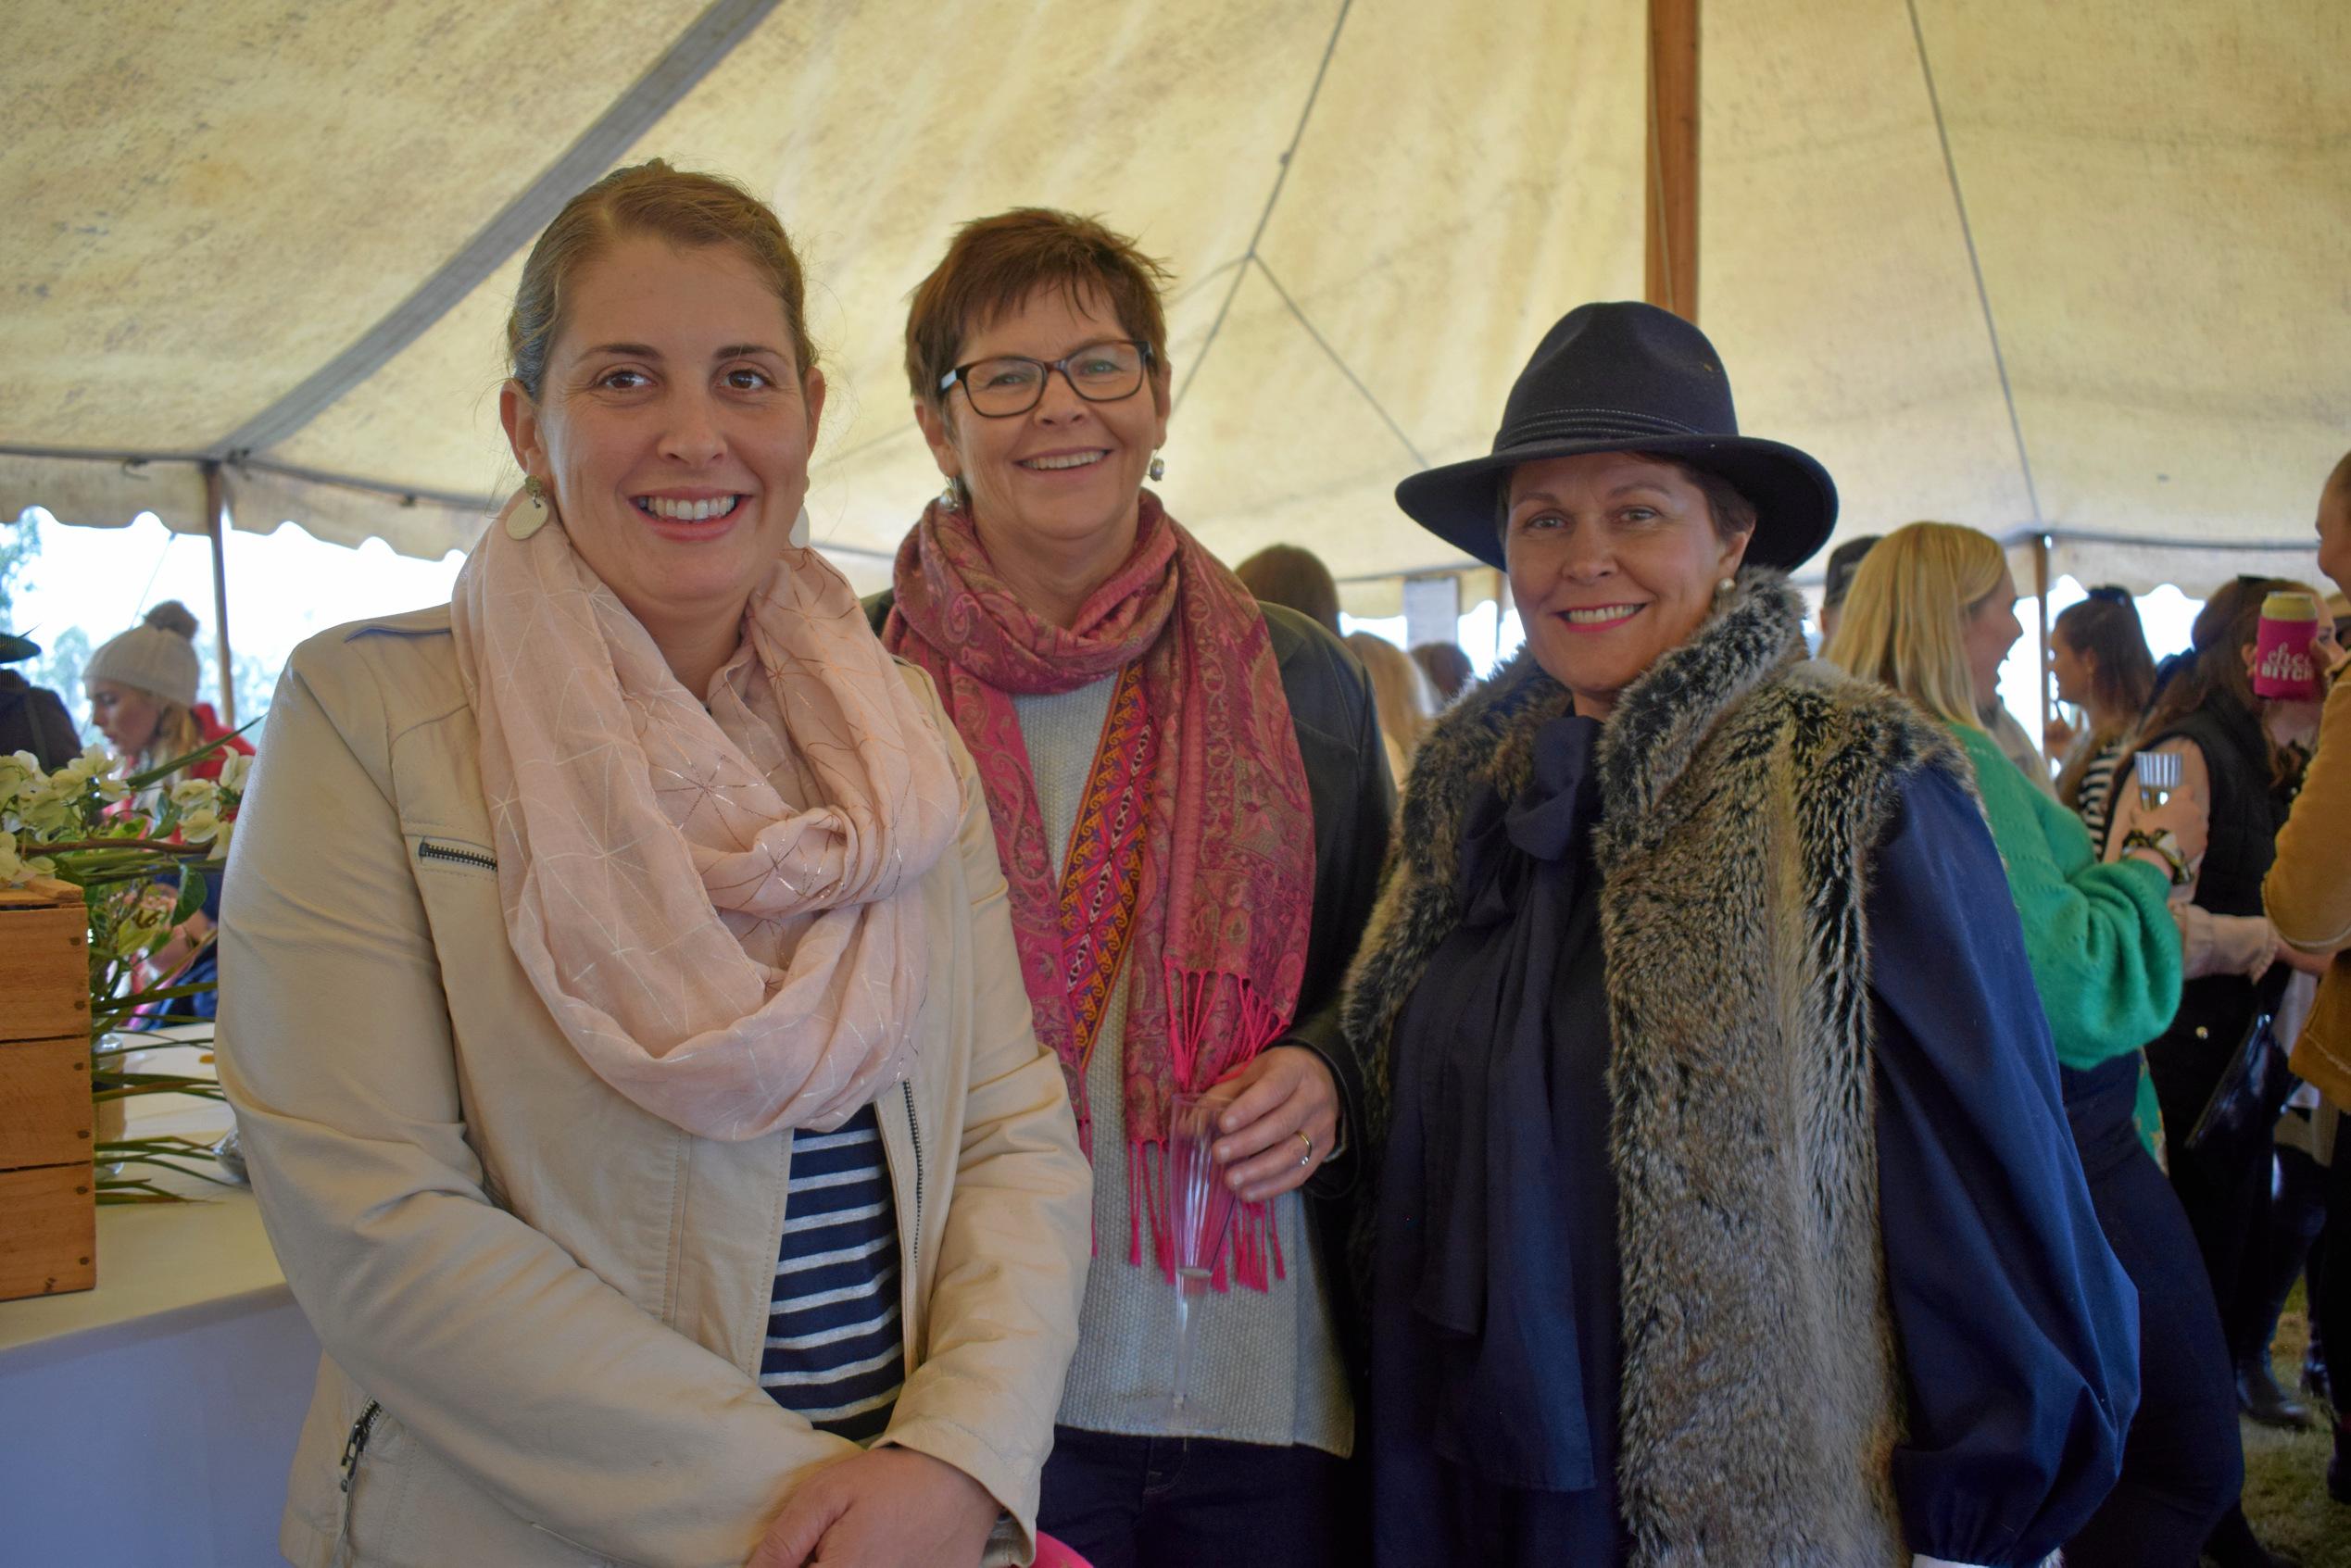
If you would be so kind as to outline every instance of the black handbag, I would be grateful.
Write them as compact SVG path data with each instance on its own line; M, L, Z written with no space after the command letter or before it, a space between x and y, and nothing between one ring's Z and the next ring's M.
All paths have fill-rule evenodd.
M2268 1147L2294 1082L2284 1052L2275 1038L2270 1011L2256 1012L2185 1141L2185 1148L2200 1157L2226 1160L2241 1155L2250 1158Z

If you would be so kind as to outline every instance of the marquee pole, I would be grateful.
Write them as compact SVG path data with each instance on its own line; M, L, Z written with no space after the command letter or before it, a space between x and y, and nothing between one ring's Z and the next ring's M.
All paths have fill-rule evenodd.
M1650 178L1646 182L1645 299L1695 323L1698 320L1700 0L1649 0L1647 105Z
M217 672L220 713L225 725L233 730L237 724L230 634L224 541L231 516L226 481L220 463L211 460L203 465L207 532L210 541L217 648Z

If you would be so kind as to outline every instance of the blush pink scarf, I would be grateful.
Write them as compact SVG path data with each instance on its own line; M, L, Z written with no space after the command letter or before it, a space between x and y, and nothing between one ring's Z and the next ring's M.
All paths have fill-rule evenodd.
M1302 981L1314 890L1314 823L1307 780L1264 620L1248 589L1143 492L1135 549L1064 630L1027 611L998 572L966 512L930 508L899 551L886 645L930 672L980 771L1008 881L1014 934L1039 1039L1061 1058L1087 1148L1094 1155L1085 1075L1092 1032L1077 1024L1087 955L1072 949L1013 695L1069 692L1139 663L1147 763L1130 780L1140 805L1140 871L1125 951L1133 975L1122 1059L1131 1206L1130 1261L1140 1261L1139 1217L1149 1212L1162 1266L1172 1267L1168 1226L1150 1169L1163 1151L1171 1095L1207 1086L1248 1061L1289 1023ZM1272 1231L1263 1204L1239 1215L1237 1271L1243 1283L1264 1288ZM1068 859L1113 853L1112 838L1081 820Z
M576 554L559 521L518 542L500 517L477 546L456 583L451 613L461 674L480 731L481 768L511 948L557 1024L597 1076L640 1107L698 1136L740 1141L783 1128L832 1129L906 1072L928 971L919 882L953 841L960 789L945 740L901 672L874 640L845 580L811 550L786 549L747 604L741 649L712 683L708 709L678 683L650 635Z

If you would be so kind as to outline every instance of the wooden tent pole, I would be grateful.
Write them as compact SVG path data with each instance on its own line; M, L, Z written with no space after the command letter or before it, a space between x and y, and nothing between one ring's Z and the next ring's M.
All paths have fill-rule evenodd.
M1646 183L1645 298L1695 323L1698 320L1700 0L1648 0L1648 58L1649 179Z
M2038 627L2037 660L2041 717L2040 749L2047 756L2047 734L2055 715L2052 689L2052 636L2048 600L2050 590L2050 539L2046 533L2036 533L2033 540L2034 573Z
M224 724L233 729L237 722L229 624L224 539L231 514L226 482L220 463L208 461L203 465L207 530L211 546L220 710Z

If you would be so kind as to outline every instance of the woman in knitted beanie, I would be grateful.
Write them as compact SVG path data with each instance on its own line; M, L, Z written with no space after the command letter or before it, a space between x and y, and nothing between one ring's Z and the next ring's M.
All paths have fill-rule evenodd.
M194 643L198 622L181 602L168 599L148 610L140 625L111 639L93 653L83 671L94 722L132 772L141 771L229 736L226 744L182 771L182 777L218 779L229 753L252 755L251 744L231 734L211 705L196 701L201 665Z
M211 705L196 701L201 665L194 642L198 621L182 602L169 599L149 608L140 625L100 645L83 668L93 722L118 754L124 774L140 772L218 741L224 743L152 788L160 791L183 779L219 780L232 754L252 756L253 746L226 728ZM167 984L184 985L218 979L218 960L214 938L220 913L220 882L209 880L204 903L145 960L139 977L141 987ZM170 1021L215 1016L215 993L204 992L171 1002ZM168 906L178 883L157 883L157 897Z

